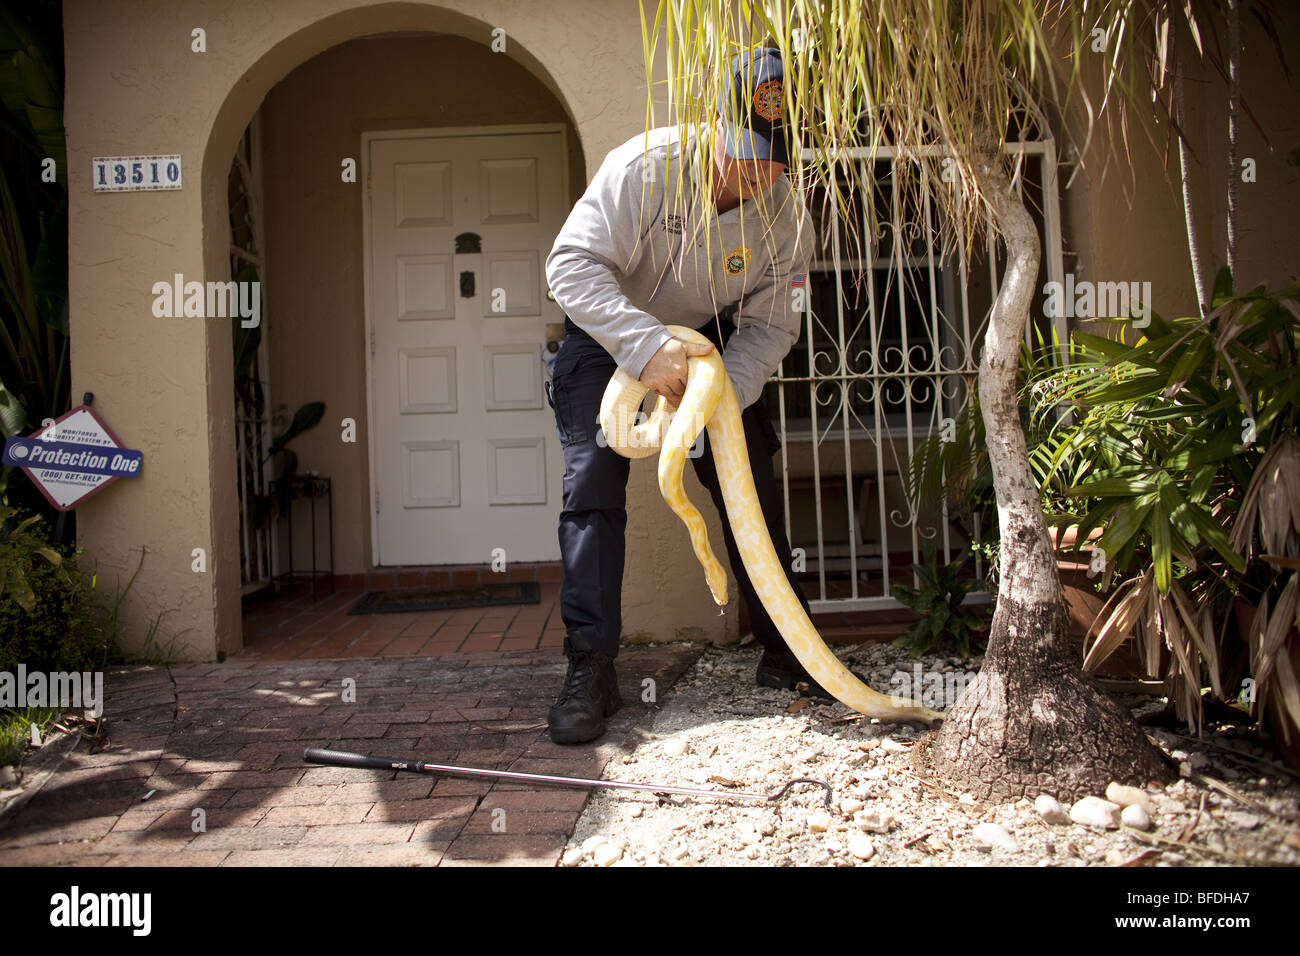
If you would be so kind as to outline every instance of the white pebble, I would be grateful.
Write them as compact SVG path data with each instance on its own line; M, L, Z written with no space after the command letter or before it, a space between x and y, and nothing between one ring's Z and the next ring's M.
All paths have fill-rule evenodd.
M890 812L873 810L864 810L854 815L854 823L862 830L877 833L886 833L893 829L896 823L895 817Z
M880 749L887 753L903 753L908 751L908 747L890 737L886 737L880 741Z
M1147 811L1141 804L1135 803L1124 807L1121 816L1122 823L1126 826L1141 830L1149 829L1151 821Z
M1258 815L1242 811L1229 812L1224 814L1225 818L1232 826L1248 830L1252 830L1260 826L1263 821Z
M596 865L601 867L609 866L619 859L623 856L623 848L607 843L603 843L594 851L593 860Z
M1117 829L1120 824L1120 807L1116 804L1094 796L1087 796L1076 802L1071 808L1069 814L1071 820L1078 824L1108 829Z
M664 743L663 748L666 755L674 757L679 757L685 754L688 750L688 742L680 738L673 738Z
M598 835L587 838L581 845L581 850L584 856L593 854L597 848L607 842L605 837Z
M1070 817L1058 801L1052 796L1045 794L1041 794L1034 801L1034 809L1044 821L1050 824L1061 825L1070 823Z
M1020 847L1012 834L998 823L984 822L975 826L972 831L972 835L980 844L1002 849L1012 852L1020 852Z
M581 847L573 847L566 851L562 857L561 862L562 866L569 867L577 866L581 862L584 857L584 853Z
M859 834L850 839L848 847L849 853L853 856L861 860L870 860L875 854L876 850L872 841L863 834Z
M857 799L849 798L841 801L841 811L845 814L850 816L865 808L865 803Z
M812 832L825 832L829 827L831 823L831 815L823 810L814 812L808 816L807 821L808 829Z
M1137 805L1141 806L1149 815L1154 809L1150 798L1146 792L1140 788L1124 785L1117 782L1112 782L1107 786L1105 796L1107 800L1122 807Z

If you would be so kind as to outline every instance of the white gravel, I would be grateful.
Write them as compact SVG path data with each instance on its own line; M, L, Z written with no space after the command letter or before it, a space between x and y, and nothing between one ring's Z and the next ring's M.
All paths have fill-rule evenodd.
M753 685L758 653L754 648L709 648L654 712L649 732L638 730L631 750L608 764L605 777L710 789L772 793L793 777L825 779L834 795L828 811L822 788L800 784L778 802L658 796L633 790L595 790L564 853L562 865L807 865L830 866L929 865L1300 865L1300 781L1259 761L1274 759L1257 740L1221 730L1206 739L1240 750L1240 758L1156 728L1147 731L1165 751L1184 763L1184 777L1166 789L1111 789L1109 796L1147 811L1149 831L1126 825L1113 830L1068 821L1067 806L1031 798L990 807L914 774L908 751L928 731L919 725L879 723L855 716L848 708ZM892 645L875 643L840 655L883 693L898 688L897 671L973 673L981 661L927 656L917 661ZM1119 825L1119 801L1098 793L1094 803L1110 806ZM1207 783L1209 777L1228 785L1247 805ZM1161 701L1125 700L1139 711Z

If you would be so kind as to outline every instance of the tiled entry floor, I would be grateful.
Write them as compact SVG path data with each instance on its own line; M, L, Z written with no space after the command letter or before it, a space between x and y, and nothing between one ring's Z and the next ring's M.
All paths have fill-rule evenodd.
M265 660L418 657L457 653L532 650L563 646L564 631L558 609L559 581L539 581L540 604L505 605L425 612L348 615L347 610L366 592L363 586L339 587L332 596L323 592L314 602L308 590L250 605L243 616L245 647L239 657Z

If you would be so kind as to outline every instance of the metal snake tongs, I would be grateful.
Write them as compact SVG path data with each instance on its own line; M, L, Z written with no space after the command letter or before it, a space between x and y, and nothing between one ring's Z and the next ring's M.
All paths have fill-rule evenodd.
M658 794L669 793L690 796L729 799L750 799L773 803L780 800L795 784L804 783L820 786L826 790L824 805L828 810L831 806L833 791L828 783L820 779L804 777L792 779L773 794L722 791L668 786L659 784L590 779L432 764L421 761L379 757L315 748L306 748L303 755L305 762L352 767L385 770L403 770L421 773L436 773L475 777L486 777L592 788L617 788L647 791Z

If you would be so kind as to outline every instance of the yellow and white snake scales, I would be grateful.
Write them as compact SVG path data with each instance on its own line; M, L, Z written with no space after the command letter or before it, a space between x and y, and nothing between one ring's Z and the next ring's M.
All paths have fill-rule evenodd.
M739 405L717 349L707 355L688 358L688 383L676 414L669 413L666 400L660 396L649 419L638 423L638 411L648 389L621 369L616 371L604 395L598 419L609 447L629 458L645 458L659 451L658 477L663 498L685 524L715 602L722 608L728 601L726 572L710 548L704 519L686 495L682 478L688 451L703 428L707 428L730 526L746 569L760 599L794 655L818 683L846 706L874 718L931 722L943 715L909 700L878 693L861 682L828 649L793 592L767 532L751 473ZM712 344L696 330L668 325L667 331L689 343Z

